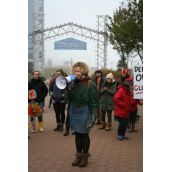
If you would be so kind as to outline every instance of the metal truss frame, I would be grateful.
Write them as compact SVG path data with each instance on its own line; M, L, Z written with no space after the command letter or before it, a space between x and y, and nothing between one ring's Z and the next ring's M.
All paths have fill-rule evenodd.
M43 34L44 40L45 40L57 37L58 36L62 36L71 33L74 35L78 35L92 40L97 41L97 69L102 68L102 67L106 68L107 60L107 44L106 25L106 20L104 16L100 16L98 17L104 20L100 21L99 19L98 24L98 28L97 30L93 29L71 22L67 23L57 26L45 29L44 30L40 29L36 30L28 35L31 40L33 41L33 45L35 45L39 44L40 36L40 35L42 36ZM42 62L42 66L44 65Z
M34 5L33 6L33 31L31 37L29 35L29 38L32 42L33 56L34 70L40 70L40 72L43 68L44 62L44 33L42 32L36 32L39 31L43 31L44 29L44 0L33 0Z
M101 34L97 34L97 68L101 67L102 68L106 68L107 64L107 47L108 43L107 26L107 21L108 15L98 15L97 17L97 21L98 33L103 33Z

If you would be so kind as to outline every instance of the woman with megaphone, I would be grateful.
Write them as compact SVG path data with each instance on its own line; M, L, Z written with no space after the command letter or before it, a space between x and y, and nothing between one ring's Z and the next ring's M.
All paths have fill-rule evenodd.
M95 111L98 104L97 105L98 99L98 93L96 87L96 85L91 81L89 76L88 75L88 66L83 62L78 62L73 65L72 70L73 73L76 77L71 91L69 97L70 95L70 122L71 130L74 131L75 135L76 157L75 161L73 163L72 161L72 166L76 166L83 167L87 165L88 161L90 142L89 134L90 130L93 126L95 121Z

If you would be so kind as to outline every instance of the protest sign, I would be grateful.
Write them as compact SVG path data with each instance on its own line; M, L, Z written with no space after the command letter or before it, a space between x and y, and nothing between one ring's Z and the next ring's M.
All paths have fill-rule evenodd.
M134 66L133 70L134 76L133 74L134 84L133 88L134 90L134 99L143 99L143 66Z

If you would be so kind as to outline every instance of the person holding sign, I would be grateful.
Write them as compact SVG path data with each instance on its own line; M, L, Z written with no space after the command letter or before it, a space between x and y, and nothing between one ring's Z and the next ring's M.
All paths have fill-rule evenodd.
M130 107L129 112L130 110L129 119L129 123L128 128L129 126L129 131L127 132L137 132L137 130L135 130L135 125L137 118L138 109L137 105L139 104L140 105L144 104L143 103L141 100L137 99L134 98L133 89L133 78L131 78L130 91L131 89L130 100L131 98L130 103Z

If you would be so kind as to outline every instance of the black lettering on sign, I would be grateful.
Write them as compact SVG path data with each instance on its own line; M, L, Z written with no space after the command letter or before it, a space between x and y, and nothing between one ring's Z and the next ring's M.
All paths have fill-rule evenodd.
M143 74L140 74L136 75L136 81L141 81L143 78Z
M134 90L137 91L143 91L143 86L141 85L134 85Z
M135 72L143 72L143 67L139 67L135 66L134 68Z

